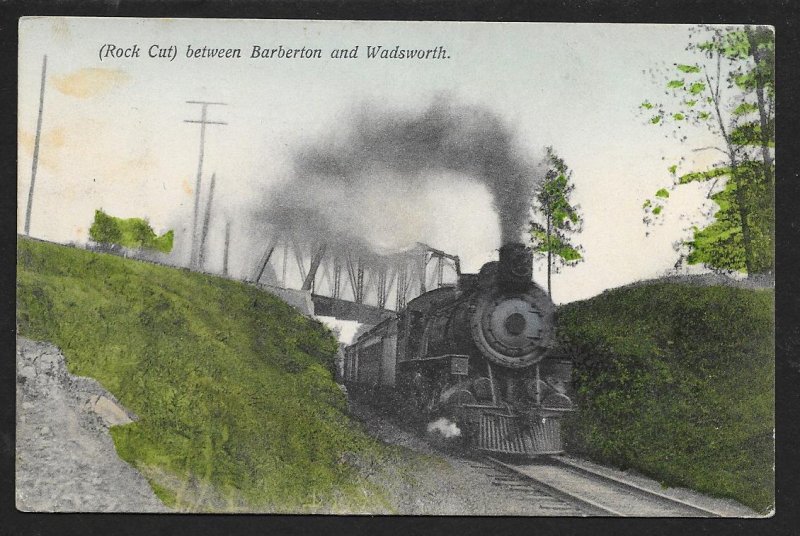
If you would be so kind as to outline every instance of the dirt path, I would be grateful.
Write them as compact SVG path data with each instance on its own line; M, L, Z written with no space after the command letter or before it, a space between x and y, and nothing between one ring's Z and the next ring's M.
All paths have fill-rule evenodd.
M63 355L52 345L18 337L16 357L17 375L16 399L17 409L16 472L16 507L24 511L83 512L164 512L169 511L156 496L142 475L118 457L108 430L110 425L130 423L130 416L99 383L91 379L72 376L67 372Z

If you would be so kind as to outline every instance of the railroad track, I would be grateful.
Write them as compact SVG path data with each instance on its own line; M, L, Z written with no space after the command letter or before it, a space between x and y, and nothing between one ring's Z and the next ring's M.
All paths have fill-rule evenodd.
M558 510L558 515L571 516L673 517L720 517L718 513L607 474L600 473L562 458L554 457L523 464L509 463L490 457L484 457L485 462L507 475L506 485L518 489L530 488L531 497L547 495L550 501L557 501L551 509ZM491 481L501 486L504 482L502 478Z
M528 503L535 504L539 511L539 515L568 516L581 516L594 515L589 511L584 509L574 501L564 499L545 487L535 484L528 478L510 471L490 460L478 458L472 458L467 461L469 466L483 473L492 485L502 489L511 494L513 498Z

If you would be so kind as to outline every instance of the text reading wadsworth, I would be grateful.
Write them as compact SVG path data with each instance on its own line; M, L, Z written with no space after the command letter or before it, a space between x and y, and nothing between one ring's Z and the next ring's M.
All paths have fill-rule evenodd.
M296 47L283 45L269 46L253 45L243 48L225 48L188 44L179 46L175 45L151 44L143 47L138 44L123 44L105 43L98 50L100 61L141 58L173 61L177 58L191 60L206 59L213 60L260 59L298 60L335 59L351 59L434 60L451 59L447 49L441 45L430 48L421 48L398 45L358 45L350 47L326 49L302 46Z

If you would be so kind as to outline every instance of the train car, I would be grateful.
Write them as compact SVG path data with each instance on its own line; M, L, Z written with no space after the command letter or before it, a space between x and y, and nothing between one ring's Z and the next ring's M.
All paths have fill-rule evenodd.
M547 294L532 281L532 251L520 243L511 243L501 247L499 260L485 264L477 274L460 274L457 284L427 292L409 302L406 308L367 331L345 350L344 381L362 388L373 388L379 394L390 388L406 402L399 411L428 420L445 417L455 423L468 445L480 451L526 456L562 453L561 418L573 409L571 398L571 361L552 353L555 336L555 308Z

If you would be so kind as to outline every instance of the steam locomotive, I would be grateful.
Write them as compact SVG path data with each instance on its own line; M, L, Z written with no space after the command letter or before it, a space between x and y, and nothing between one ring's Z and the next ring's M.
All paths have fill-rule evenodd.
M509 243L500 248L499 261L486 263L477 274L460 274L457 284L427 292L410 301L405 309L375 325L345 349L344 381L356 387L368 387L379 393L393 392L402 403L401 417L421 417L428 421L443 417L455 424L463 441L472 448L489 453L528 456L562 453L561 418L573 409L571 398L571 361L551 355L555 337L555 308L548 295L532 281L532 251L521 243Z

